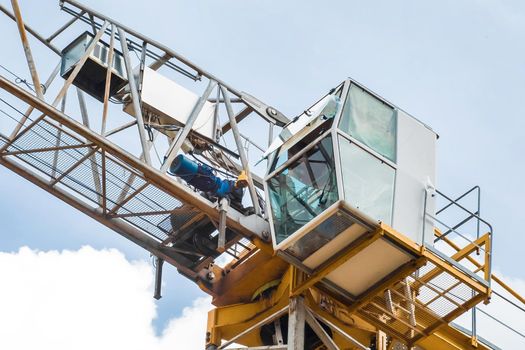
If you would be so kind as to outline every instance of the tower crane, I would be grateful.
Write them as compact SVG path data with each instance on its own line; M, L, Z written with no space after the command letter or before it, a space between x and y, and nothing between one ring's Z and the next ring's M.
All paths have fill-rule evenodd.
M476 304L490 302L494 282L523 304L525 300L492 273L493 226L481 217L479 207L469 209L460 199L481 194L478 186L457 197L448 196L435 187L437 135L430 127L351 78L326 89L327 93L295 118L286 117L280 110L229 84L168 47L74 0L60 0L60 10L71 17L47 38L24 21L17 0L12 0L12 10L0 5L0 10L16 23L33 83L23 87L0 75L0 100L4 108L2 115L9 132L0 134L0 164L151 253L156 259L155 298L161 298L162 263L169 263L213 298L205 335L207 350L233 348L306 350L335 349L497 349L476 333ZM43 45L57 65L47 80L40 76L27 35ZM245 123L269 141L264 147L242 131ZM472 315L472 328L464 329L453 322L467 312ZM454 210L467 217L458 222L446 221ZM472 222L475 230L462 235L459 230ZM57 38L67 38L68 45L56 46Z

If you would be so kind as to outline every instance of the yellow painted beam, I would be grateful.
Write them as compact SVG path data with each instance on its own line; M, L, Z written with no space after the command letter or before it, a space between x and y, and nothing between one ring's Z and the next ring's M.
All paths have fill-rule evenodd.
M491 289L474 280L469 276L463 273L459 270L450 265L449 263L442 260L438 257L431 253L427 251L423 254L430 262L437 266L436 272L437 272L433 278L441 273L445 272L453 276L467 285L471 288L482 294L487 295ZM426 274L420 278L420 283L418 285L431 279L431 278L425 278ZM428 273L433 273L434 269L433 271Z
M372 299L379 293L381 293L394 283L404 278L425 264L426 259L421 257L417 259L410 261L400 267L396 270L390 276L367 291L356 300L353 304L349 306L349 312L355 312L359 308Z
M492 350L479 342L476 348L471 343L471 337L448 325L443 325L437 329L429 336L417 342L417 345L425 349L432 350Z
M518 300L525 305L525 298L518 293L511 287L495 274L491 274L491 279L497 283ZM458 251L460 250L460 247L446 237L442 238L442 240L455 250ZM474 259L469 256L467 258L469 262L473 264L479 269L484 266ZM442 236L442 233L438 229L434 229L436 237Z
M380 226L385 236L388 237L401 246L418 256L426 249L424 247L419 245L406 236L387 225L381 222Z
M448 263L444 262L439 258L434 256L432 253L426 252L425 255L429 257L429 260L437 266L435 268L419 278L420 283L426 283L445 271L449 273L455 277L463 281L472 280L469 276L466 280L464 273L463 273L456 269L452 268L448 268ZM486 234L474 242L461 249L451 256L451 259L458 261L462 260L475 250L476 250L478 246L483 245L489 240ZM479 283L473 281L477 286L477 290L483 293L486 292L486 288L482 287Z

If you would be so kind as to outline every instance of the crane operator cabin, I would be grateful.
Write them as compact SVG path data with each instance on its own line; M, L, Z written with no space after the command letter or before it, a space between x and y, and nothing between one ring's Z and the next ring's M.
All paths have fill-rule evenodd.
M433 245L433 224L425 213L433 213L434 199L431 193L435 179L435 146L437 135L426 125L351 80L347 80L288 125L270 147L267 153L271 163L265 180L274 248L287 259L301 265L308 271L314 271L325 263L341 249L348 246L381 223L388 225L420 245ZM411 254L384 237L374 242L326 277L333 288L344 290L353 297L358 296L391 272L411 259Z

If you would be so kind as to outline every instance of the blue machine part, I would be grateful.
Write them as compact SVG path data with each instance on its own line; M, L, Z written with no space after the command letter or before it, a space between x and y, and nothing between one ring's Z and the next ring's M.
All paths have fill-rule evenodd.
M199 164L181 154L175 158L170 167L170 173L179 177L187 182L187 183L204 192L209 193L220 198L233 194L239 190L242 191L242 189L236 188L235 181L222 179L214 174L212 168L205 164Z

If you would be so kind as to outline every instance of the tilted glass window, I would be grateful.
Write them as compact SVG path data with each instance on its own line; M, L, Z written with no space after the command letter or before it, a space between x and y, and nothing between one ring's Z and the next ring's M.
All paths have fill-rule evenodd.
M298 154L319 137L323 134L331 127L333 119L326 120L321 120L312 126L311 130L305 129L306 133L296 135L300 137L290 139L277 149L273 163L270 169L270 173L277 169L296 154Z
M76 64L81 58L84 54L92 39L92 38L88 36L84 36L78 38L71 44L63 50L62 54L61 73L62 76L67 73L70 69L74 69L71 67Z
M307 151L294 162L268 180L268 187L273 221L277 244L284 240L327 208L338 200L335 165L333 151L332 139L329 135L311 149Z
M358 146L343 137L339 137L344 194L345 200L353 206L359 209L374 219L379 220L391 226L393 207L394 186L395 178L395 169Z
M328 218L323 221L310 232L306 234L286 248L286 251L301 261L305 260L331 241L337 236L354 224L355 222L349 215L342 211L337 211Z
M339 127L344 132L358 140L385 157L394 162L396 161L396 137L397 117L394 109L355 84L351 84L343 110Z

